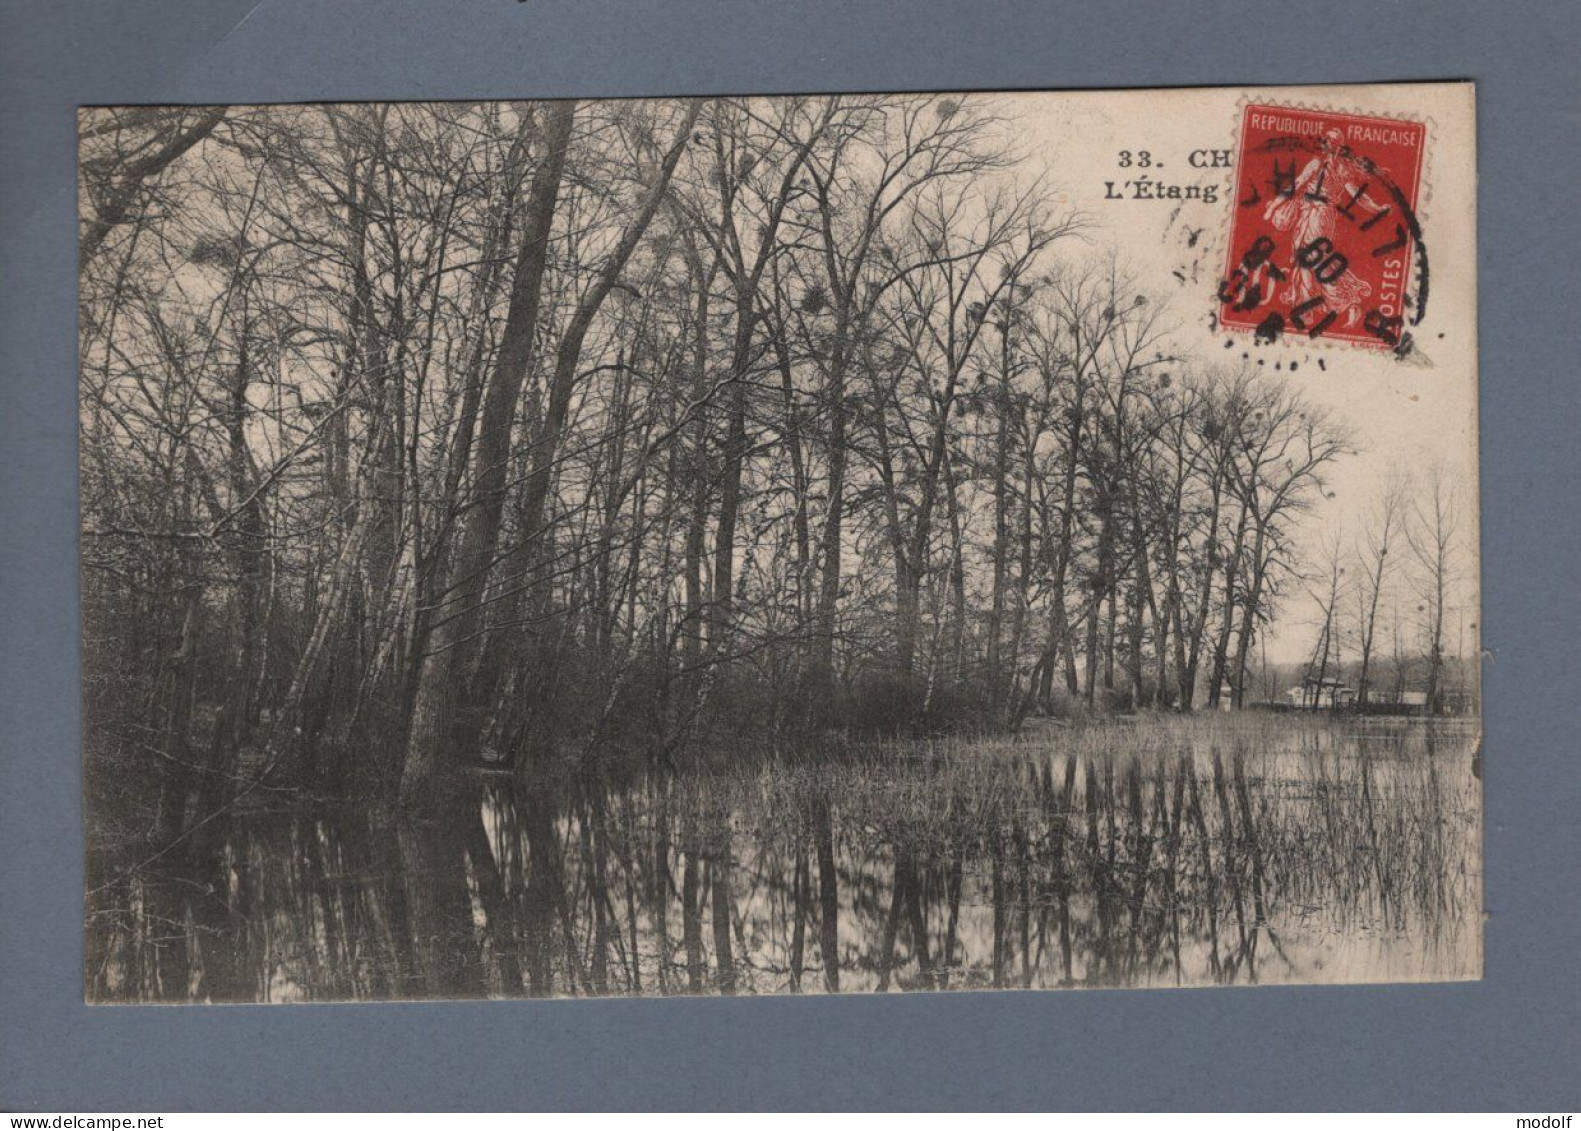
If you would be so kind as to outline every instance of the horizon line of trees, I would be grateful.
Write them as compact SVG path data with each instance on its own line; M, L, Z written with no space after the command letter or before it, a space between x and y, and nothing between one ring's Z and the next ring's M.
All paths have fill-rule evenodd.
M1467 564L1463 560L1467 518L1461 493L1443 463L1433 463L1415 476L1398 466L1389 469L1358 535L1349 541L1336 529L1320 546L1306 589L1317 612L1315 641L1303 673L1309 679L1354 678L1357 705L1364 707L1374 701L1400 703L1406 691L1420 694L1427 714L1455 713L1472 709L1478 697L1478 629L1476 604L1461 603Z
M421 810L485 751L511 765L551 750L631 744L667 758L721 736L913 731L958 722L1009 728L1036 711L1242 706L1256 648L1281 598L1305 583L1299 525L1351 444L1343 428L1281 380L1176 354L1164 306L1106 257L1082 250L1083 218L1062 209L985 98L835 96L807 98L89 110L81 116L81 459L87 700L92 739L121 759L147 758L167 832L232 795L250 755L277 777L388 791Z

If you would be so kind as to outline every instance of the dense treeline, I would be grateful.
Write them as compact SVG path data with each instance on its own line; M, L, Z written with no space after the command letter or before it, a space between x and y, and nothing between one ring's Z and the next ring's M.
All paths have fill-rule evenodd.
M269 768L276 779L389 792L424 807L459 765L628 745L667 758L721 735L1013 725L1031 711L1241 704L1259 635L1297 574L1295 529L1348 440L1287 384L1178 355L1163 306L1087 242L986 100L845 96L758 100L103 110L82 117L82 508L90 748L148 763L168 831Z

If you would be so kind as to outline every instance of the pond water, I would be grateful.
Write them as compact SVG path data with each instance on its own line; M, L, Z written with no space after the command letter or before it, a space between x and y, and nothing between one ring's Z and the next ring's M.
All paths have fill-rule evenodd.
M834 992L1460 979L1480 976L1480 785L1472 769L1477 730L1465 724L1303 722L1269 718L1057 730L994 743L915 745L818 760L746 755L683 771L590 772L518 783L484 777L447 813L419 822L340 804L282 808L277 799L208 823L176 851L134 868L129 859L90 859L85 982L90 1001L245 1002L705 993Z

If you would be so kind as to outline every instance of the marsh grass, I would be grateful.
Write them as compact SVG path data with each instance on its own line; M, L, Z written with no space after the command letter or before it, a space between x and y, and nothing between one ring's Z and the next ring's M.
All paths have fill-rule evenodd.
M1429 724L1251 713L1160 717L1068 727L1046 727L1001 739L946 738L924 743L881 743L831 754L794 753L771 759L755 776L713 771L679 783L675 803L728 811L733 830L768 837L806 838L823 804L834 806L848 847L909 859L922 872L1003 861L1033 877L1026 898L1050 907L1087 897L1104 933L1120 919L1124 951L1153 954L1182 931L1207 940L1210 979L1232 980L1255 963L1259 942L1299 981L1284 938L1305 932L1434 943L1445 928L1474 920L1479 897L1477 789L1470 771L1471 731L1465 723ZM1473 976L1480 959L1472 945L1443 974ZM1138 975L1134 968L1111 971L1096 980L1111 985Z
M1043 727L1008 738L848 745L809 750L723 750L672 772L609 765L484 785L476 802L449 820L391 831L377 816L343 808L241 817L210 852L102 898L90 922L93 997L212 1000L1169 985L1473 977L1479 970L1478 788L1470 767L1475 731L1456 725L1238 714Z

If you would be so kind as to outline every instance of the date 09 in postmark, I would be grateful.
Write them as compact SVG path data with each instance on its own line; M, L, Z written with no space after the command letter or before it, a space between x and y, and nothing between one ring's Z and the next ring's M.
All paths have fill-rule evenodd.
M1410 348L1410 330L1425 314L1428 285L1427 258L1416 208L1424 161L1425 123L1320 110L1251 104L1243 109L1233 192L1229 260L1218 290L1220 324L1227 329L1253 331L1262 342L1292 334L1404 352Z

